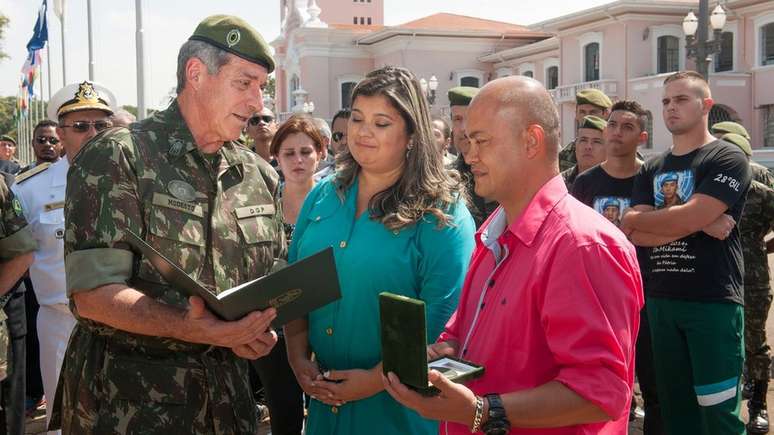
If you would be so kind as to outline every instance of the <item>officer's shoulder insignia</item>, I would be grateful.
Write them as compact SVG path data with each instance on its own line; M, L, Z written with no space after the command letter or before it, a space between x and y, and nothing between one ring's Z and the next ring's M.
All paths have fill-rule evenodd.
M46 162L35 166L35 167L27 171L22 173L15 177L15 183L21 183L35 176L36 175L41 173L48 169L52 164L48 162Z

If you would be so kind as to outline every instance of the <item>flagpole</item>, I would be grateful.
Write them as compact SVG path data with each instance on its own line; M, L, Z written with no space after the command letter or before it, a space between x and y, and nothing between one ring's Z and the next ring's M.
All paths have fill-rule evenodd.
M146 103L145 74L144 38L144 33L142 7L142 0L135 0L136 28L136 52L137 96L137 121L141 120L145 118L147 114Z
M65 41L66 37L65 24L65 11L64 2L62 2L62 9L60 18L61 30L62 61L62 65L63 87L68 84L67 80L66 69L66 56Z
M48 41L46 44L46 56L47 70L48 76L47 80L48 88L48 99L50 100L52 94L51 89L52 89L51 78L51 69L50 48L50 44Z
M94 53L93 18L92 0L87 0L87 14L88 42L89 64L89 80L94 82L95 76L95 64Z

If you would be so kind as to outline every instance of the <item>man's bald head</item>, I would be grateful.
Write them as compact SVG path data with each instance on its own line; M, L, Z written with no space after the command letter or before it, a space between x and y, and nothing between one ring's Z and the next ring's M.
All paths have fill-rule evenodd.
M548 92L540 82L531 78L523 76L509 76L492 81L485 85L471 103L470 110L475 110L483 105L494 105L496 113L500 116L512 117L510 124L515 132L530 125L537 125L542 127L547 154L557 156L559 148L560 134L560 127L559 116L553 100Z

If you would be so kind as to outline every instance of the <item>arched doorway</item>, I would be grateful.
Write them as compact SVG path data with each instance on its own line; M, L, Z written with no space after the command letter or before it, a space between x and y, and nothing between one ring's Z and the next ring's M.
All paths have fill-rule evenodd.
M715 124L719 122L731 121L741 123L741 119L736 111L730 107L722 104L715 104L711 109L709 115L709 121L708 123L710 128Z

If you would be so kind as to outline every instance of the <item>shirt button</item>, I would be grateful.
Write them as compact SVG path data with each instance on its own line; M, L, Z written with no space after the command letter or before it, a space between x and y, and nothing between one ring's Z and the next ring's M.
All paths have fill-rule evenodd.
M332 327L328 327L326 330L326 334L329 336L332 336L333 334L333 329Z
M347 244L347 242L345 241L341 241L339 245L341 249L346 248Z
M331 411L333 414L337 414L338 412L338 408L336 406L332 406L331 409Z

